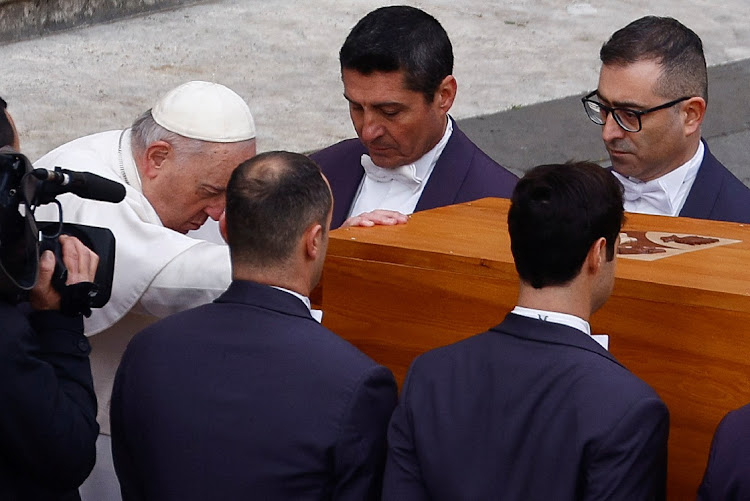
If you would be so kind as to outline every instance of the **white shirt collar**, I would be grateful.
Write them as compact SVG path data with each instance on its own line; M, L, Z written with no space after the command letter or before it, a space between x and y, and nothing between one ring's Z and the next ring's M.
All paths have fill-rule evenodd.
M426 182L433 170L435 165L451 136L453 131L452 120L447 116L447 123L445 131L439 142L430 150L420 158L414 162L416 176L421 180L421 184L427 183Z
M453 131L453 122L448 116L445 132L439 142L429 151L413 163L393 169L385 169L374 165L368 155L362 155L362 164L371 163L370 169L382 170L385 178L396 170L400 172L399 179L387 180L377 180L367 175L363 177L348 216L354 216L377 209L385 209L398 211L404 214L412 214L441 154L449 141Z
M568 326L577 330L591 337L604 348L608 350L608 335L592 335L589 322L579 317L564 313L530 308L519 306L515 306L511 313L526 317Z
M295 291L290 290L282 287L276 286L270 286L279 290L290 294L296 297L303 302L309 311L313 319L320 323L322 320L323 313L322 310L311 309L311 302L309 298Z
M626 211L640 213L673 216L678 216L684 205L691 189L703 160L705 148L701 140L696 152L685 164L658 178L645 183L635 178L623 176L613 170L614 175L621 181L625 190L625 196L624 207ZM642 195L643 192L650 192L647 196Z

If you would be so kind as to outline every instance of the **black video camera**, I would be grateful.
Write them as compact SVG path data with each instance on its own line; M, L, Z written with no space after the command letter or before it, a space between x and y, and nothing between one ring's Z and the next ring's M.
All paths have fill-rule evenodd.
M57 195L70 192L84 198L113 202L120 202L125 197L125 187L121 184L90 173L69 171L56 167L54 171L34 168L25 156L8 147L2 147L0 151L0 297L14 303L28 299L28 294L37 282L40 254L49 249L55 254L56 262L52 284L60 292L63 312L71 314L90 312L90 308L104 307L110 297L114 268L115 239L110 229L62 222L62 207L56 199ZM85 288L66 286L67 270L63 264L61 244L58 237L62 234L73 235L100 257L94 283ZM34 215L36 207L51 203L57 204L59 217L55 222L36 222Z

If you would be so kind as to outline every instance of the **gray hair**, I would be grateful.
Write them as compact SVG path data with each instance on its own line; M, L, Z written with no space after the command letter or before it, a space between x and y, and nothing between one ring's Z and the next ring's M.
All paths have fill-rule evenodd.
M131 147L135 155L141 155L148 147L151 144L158 141L164 141L172 145L177 155L192 155L199 154L203 152L207 142L200 140L188 138L168 130L157 123L152 117L151 108L137 118L133 123L131 127Z

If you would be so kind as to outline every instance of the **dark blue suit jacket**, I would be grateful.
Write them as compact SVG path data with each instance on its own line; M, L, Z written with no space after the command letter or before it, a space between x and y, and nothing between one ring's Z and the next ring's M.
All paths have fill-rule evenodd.
M125 500L289 499L302 500L343 499L374 499L380 494L387 422L396 403L396 386L391 372L312 319L306 306L295 296L254 282L236 281L215 302L168 317L139 333L129 344L116 376L111 406L112 446L115 466Z
M384 500L514 500L535 501L664 499L665 491L668 424L668 410L655 392L618 362L586 334L566 326L509 314L501 324L485 333L427 353L417 358L410 369L388 431L389 448L384 483Z
M710 455L702 483L698 492L698 499L702 501L745 501L750 499L750 403L741 408L727 414L722 420L717 428L712 442Z
M738 179L712 155L704 141L705 151L704 158L688 197L679 215L685 217L733 222L750 223L750 189Z
M414 212L490 197L510 198L518 178L512 173L501 166L483 152L460 130L454 120L452 135L438 160L416 207ZM315 153L310 156L321 168L330 183L334 198L334 208L331 228L338 228L345 221L350 210L364 174L364 170L361 165L361 155L369 153L359 139L349 139L336 144Z

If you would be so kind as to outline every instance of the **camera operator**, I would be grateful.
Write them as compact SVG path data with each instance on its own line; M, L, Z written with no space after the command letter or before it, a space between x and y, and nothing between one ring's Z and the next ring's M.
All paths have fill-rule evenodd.
M97 408L89 361L90 346L83 332L83 316L79 314L70 316L61 313L61 294L51 286L56 257L51 251L45 251L39 258L37 281L29 294L29 302L18 305L11 298L0 297L0 417L0 499L5 501L24 500L80 500L77 489L92 469L96 456L95 443L98 432L96 417ZM94 281L99 257L74 237L60 235L63 262L67 268L67 285ZM18 146L18 137L4 101L0 97L0 146ZM0 242L4 246L15 242Z
M96 401L88 356L91 348L83 332L82 315L66 316L59 312L61 295L50 285L56 259L51 251L45 251L40 258L39 278L30 295L31 312L27 317L21 308L5 300L0 300L0 447L0 499L70 500L79 499L77 488L86 478L93 467L96 455L95 444L98 432L96 420ZM64 262L68 270L67 284L93 281L99 258L76 238L62 235L60 239Z

